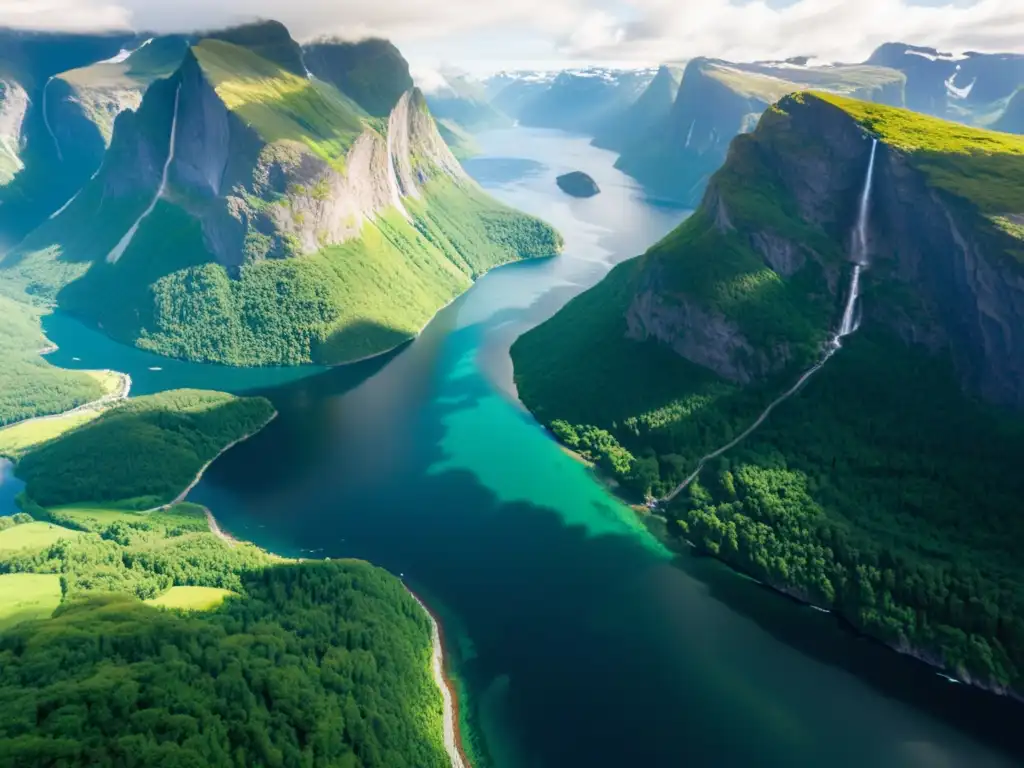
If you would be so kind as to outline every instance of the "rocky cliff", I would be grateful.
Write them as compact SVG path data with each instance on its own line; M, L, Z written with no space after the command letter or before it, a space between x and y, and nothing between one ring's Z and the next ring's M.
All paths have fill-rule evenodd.
M376 68L378 45L355 47L369 56L350 95L331 83L346 83L354 68L353 45L320 43L312 56L322 77L295 74L294 48L279 41L278 25L269 25L265 41L250 27L201 40L190 48L177 72L149 87L138 110L119 115L103 168L62 213L32 234L4 264L42 294L54 296L63 307L97 323L114 336L166 354L240 364L340 362L378 352L414 335L433 313L490 267L513 259L555 252L558 237L547 227L491 201L464 173L440 136L422 95L413 88L394 94L394 102L378 117L386 90L366 87L375 80L393 82L395 67ZM113 290L123 297L115 306L101 298Z
M681 69L663 65L639 97L623 111L613 115L597 128L593 142L597 146L621 152L627 147L646 140L649 132L668 118L677 95L683 73Z
M1012 175L992 182L1007 193L959 187L926 170L926 147L902 145L906 135L889 125L890 135L881 134L867 233L871 260L862 280L864 322L888 329L909 345L922 344L932 352L950 355L966 389L1000 404L1024 405L1024 274L1017 255L1023 246L1018 227L1024 208L1024 196L1016 193ZM691 228L709 227L759 258L773 274L763 279L789 286L800 284L793 309L820 323L822 307L838 307L845 289L845 257L871 150L871 125L906 114L868 107L854 117L841 99L808 95L785 99L764 115L755 133L736 139L723 171L714 178ZM659 278L668 261L685 257L669 240L646 255L639 282L643 287L628 311L629 328L637 338L656 337L692 361L736 382L748 383L783 369L793 360L792 346L816 339L792 337L767 346L755 343L743 329L744 308L716 312L704 285L694 289ZM783 204L750 198L737 179L748 186L755 177ZM946 132L949 125L920 118L915 130ZM1007 143L1007 164L1019 164L1024 144ZM962 141L976 140L981 164L985 135L964 133Z
M688 207L695 207L700 201L710 177L723 163L733 136L752 130L765 109L786 94L812 87L888 104L901 105L903 97L903 75L894 70L880 67L839 66L818 68L789 65L739 64L702 58L688 62L670 114L645 132L639 132L623 150L616 166L640 180L654 195L668 198Z
M824 93L787 96L764 112L754 132L736 137L695 214L643 256L625 263L512 346L516 385L523 401L564 443L587 456L638 497L657 497L667 531L767 584L837 613L867 634L946 670L946 674L1002 693L1024 691L1024 575L1019 555L1024 529L1018 510L1024 482L1016 468L1024 439L1024 138L969 127L889 107ZM853 260L863 264L847 336L836 338L853 283ZM866 249L853 247L871 157L875 168L863 220Z
M993 129L1009 133L1024 134L1024 85L1010 97L1004 110L996 122L992 125Z

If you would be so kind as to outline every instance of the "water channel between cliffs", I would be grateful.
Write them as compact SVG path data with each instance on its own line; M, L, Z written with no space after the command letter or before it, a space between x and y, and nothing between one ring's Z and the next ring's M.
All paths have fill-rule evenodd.
M604 275L615 262L640 253L684 218L684 212L650 205L631 181L613 168L614 155L560 132L514 129L480 136L485 155L466 165L493 195L554 224L566 238L564 256L495 270L437 317L415 343L387 356L332 370L243 372L165 361L105 341L63 316L49 319L46 331L61 349L49 359L71 367L108 367L132 374L135 395L183 385L267 393L281 414L268 429L217 460L189 498L211 507L224 528L283 555L364 558L400 574L440 615L465 693L463 706L479 753L495 766L1003 766L1022 756L1019 705L943 681L931 669L842 630L834 618L789 601L707 559L670 555L582 466L564 454L513 398L508 350L512 340ZM553 179L568 170L583 170L596 180L603 193L584 201L563 196Z

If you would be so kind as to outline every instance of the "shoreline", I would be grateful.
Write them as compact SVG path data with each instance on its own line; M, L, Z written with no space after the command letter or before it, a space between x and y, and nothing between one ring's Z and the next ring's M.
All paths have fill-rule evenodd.
M834 608L820 606L793 588L758 579L750 575L737 565L702 548L687 538L677 538L670 535L667 530L668 519L660 515L641 512L633 508L635 514L654 537L671 551L681 555L708 557L722 564L735 575L753 582L760 587L798 604L832 616L844 630L885 648L901 656L912 658L924 664L953 684L962 684L995 696L1011 699L1024 704L1024 695L1011 689L1000 689L969 677L965 679L950 676L959 673L946 667L932 654L918 648L890 643L859 628Z
M446 657L444 653L444 638L442 625L422 599L405 584L406 591L420 606L426 614L431 624L432 644L432 660L431 667L435 683L442 694L443 708L443 740L452 768L473 768L463 747L460 730L460 716L458 700L455 686L447 672Z
M403 587L425 613L431 625L431 670L434 682L442 696L443 712L442 740L452 768L473 768L463 746L461 735L459 703L455 684L447 672L447 658L444 651L445 643L443 628L439 620L421 598L402 581ZM202 506L211 532L228 546L233 547L243 542L221 528L210 508ZM294 562L302 563L306 559L300 558ZM272 553L268 552L272 557L279 557Z
M132 380L129 374L102 368L99 372L115 374L119 377L119 384L118 389L97 399L58 413L43 415L20 420L0 427L0 431L21 425L59 419L92 410L103 410L107 406L128 398L132 384Z
M171 501L153 508L142 511L142 514L163 511L185 501L187 496L201 480L208 468L219 458L228 451L239 444L253 437L267 427L279 415L275 408L269 419L255 430L240 437L225 446L201 467L196 475L188 486ZM212 519L212 514L207 510L208 517Z

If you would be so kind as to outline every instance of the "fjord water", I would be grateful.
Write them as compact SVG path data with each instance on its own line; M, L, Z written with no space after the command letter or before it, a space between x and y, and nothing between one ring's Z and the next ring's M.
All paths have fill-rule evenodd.
M555 225L566 237L565 253L558 258L497 269L438 316L415 343L390 355L284 383L257 371L224 377L225 369L163 362L92 339L89 354L76 355L73 321L58 319L61 361L79 355L81 367L107 366L140 375L147 391L186 384L239 391L264 386L281 414L267 429L216 462L189 498L209 506L227 530L287 556L364 558L398 573L442 615L449 651L455 656L478 749L495 766L1002 766L1020 756L1019 705L945 681L925 666L842 630L833 617L796 604L704 558L671 555L578 463L564 453L514 400L508 349L513 340L604 275L613 263L641 252L682 219L682 212L650 206L628 179L613 169L614 155L557 132L514 129L480 137L486 155L466 165L492 194ZM585 201L564 196L554 183L557 174L585 170L604 192Z

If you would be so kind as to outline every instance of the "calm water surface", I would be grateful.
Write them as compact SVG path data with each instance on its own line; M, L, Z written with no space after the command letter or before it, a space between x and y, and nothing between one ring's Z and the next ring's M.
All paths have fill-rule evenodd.
M562 257L495 270L439 316L413 345L382 358L328 371L235 371L165 361L92 338L67 318L53 317L47 329L60 346L61 364L129 370L143 391L186 385L243 391L264 388L282 414L268 429L217 461L190 498L210 506L226 529L284 555L365 558L402 575L441 611L465 689L465 703L479 751L495 766L999 766L1016 764L1024 752L1019 733L1024 707L946 682L931 670L842 630L833 617L795 604L703 558L670 556L580 465L562 453L514 399L508 350L512 340L601 278L614 263L640 253L684 218L684 212L649 205L628 179L612 168L614 155L557 132L516 129L481 136L486 155L466 165L494 196L552 222L566 238ZM556 189L554 177L568 170L585 170L604 192L586 201L569 198Z

